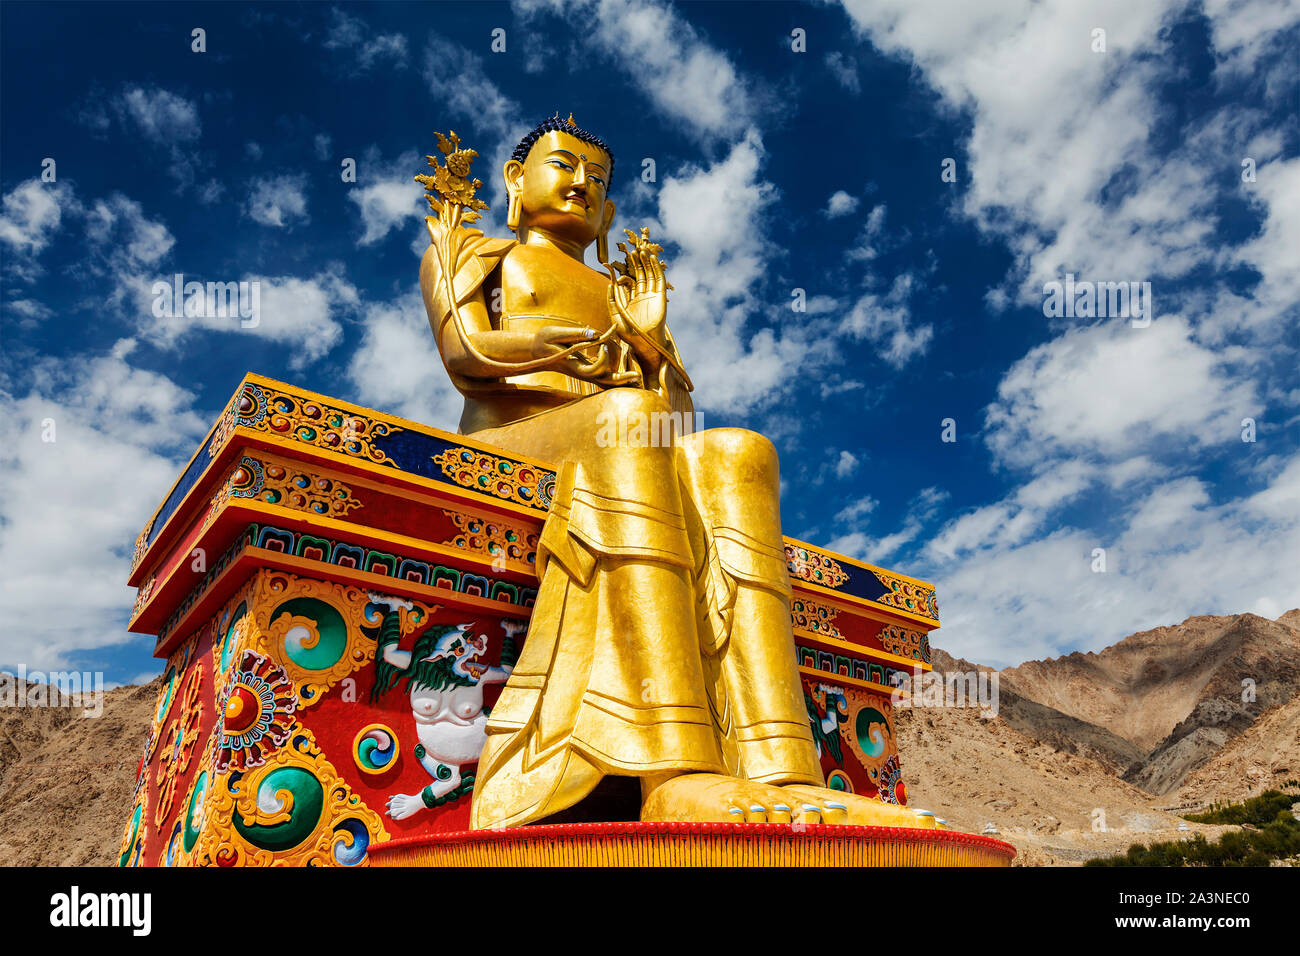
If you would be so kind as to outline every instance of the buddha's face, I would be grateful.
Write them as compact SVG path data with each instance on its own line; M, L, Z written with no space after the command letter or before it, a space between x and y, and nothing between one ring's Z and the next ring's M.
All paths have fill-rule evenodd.
M519 189L521 196L520 227L526 229L539 229L587 245L613 220L614 204L607 199L611 161L604 150L562 131L551 131L536 140L524 164L508 162L504 170L508 188Z

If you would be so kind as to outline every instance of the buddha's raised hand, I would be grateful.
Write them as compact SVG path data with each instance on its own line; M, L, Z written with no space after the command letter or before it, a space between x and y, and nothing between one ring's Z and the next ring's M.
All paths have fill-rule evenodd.
M614 264L614 268L620 275L611 290L614 309L624 320L631 323L638 333L654 335L661 330L666 318L667 292L671 287L664 276L664 263L658 257L663 250L659 245L650 240L648 228L643 227L639 236L629 230L624 230L631 245L619 242L616 247L626 256L623 262Z

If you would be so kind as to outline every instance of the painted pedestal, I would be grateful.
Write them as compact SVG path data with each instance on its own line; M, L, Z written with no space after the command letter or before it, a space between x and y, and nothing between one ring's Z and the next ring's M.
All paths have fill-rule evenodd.
M552 468L455 435L249 375L137 541L129 582L139 590L129 630L157 635L156 655L167 660L164 683L140 764L134 807L120 846L122 865L364 865L372 862L429 864L808 861L958 863L1010 861L1009 845L960 833L847 827L738 825L570 824L466 835L481 728L522 645L536 592L535 551L556 479ZM787 539L795 642L810 718L830 787L906 804L890 695L902 673L930 669L928 632L939 625L934 589L922 582Z

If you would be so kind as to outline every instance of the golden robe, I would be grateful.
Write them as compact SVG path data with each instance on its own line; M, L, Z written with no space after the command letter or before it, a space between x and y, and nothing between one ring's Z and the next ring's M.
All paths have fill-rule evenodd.
M473 799L472 827L485 828L526 824L576 804L607 774L642 776L694 771L722 773L770 784L823 784L796 665L790 615L790 588L780 524L778 463L774 446L760 434L738 429L713 429L678 436L672 445L601 440L599 422L632 421L681 409L685 390L670 390L671 403L654 390L624 387L602 389L556 371L491 380L451 376L460 391L480 404L498 402L508 419L512 392L542 390L563 395L564 404L498 426L467 432L481 442L552 463L558 468L556 493L537 548L539 590L523 651L490 716ZM459 257L452 280L459 303L472 298L514 243L484 238ZM422 261L421 284L435 336L450 315L436 242ZM548 324L590 325L588 318L546 316ZM494 327L510 328L514 316L493 317Z

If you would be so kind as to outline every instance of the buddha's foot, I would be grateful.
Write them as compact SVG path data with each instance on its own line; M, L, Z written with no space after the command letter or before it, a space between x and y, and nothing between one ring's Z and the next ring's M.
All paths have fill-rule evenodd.
M885 803L880 800L807 785L789 785L779 788L796 800L803 800L815 804L837 804L842 807L846 817L842 822L853 825L932 829L948 829L945 825L939 824L935 816L927 811L916 810L894 804Z
M805 797L792 794L792 788L772 786L720 774L690 773L673 777L655 787L644 798L641 813L642 822L706 822L839 824L849 822L845 805L837 792L815 788L804 788L817 796Z

